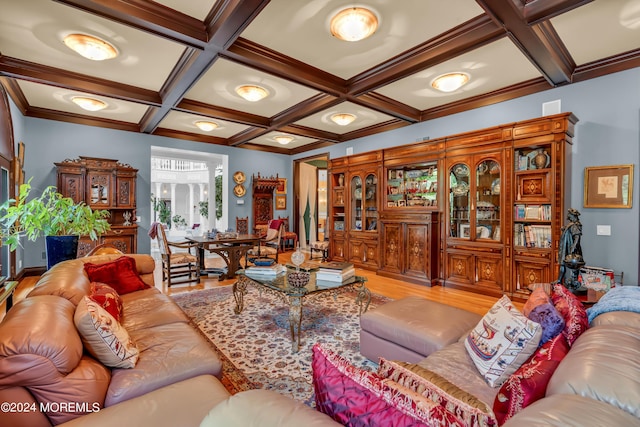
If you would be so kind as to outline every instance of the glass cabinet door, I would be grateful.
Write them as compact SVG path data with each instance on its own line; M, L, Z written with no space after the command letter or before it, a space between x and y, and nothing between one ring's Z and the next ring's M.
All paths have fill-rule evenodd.
M378 227L377 197L377 178L375 174L368 174L365 178L365 183L363 195L364 199L364 217L363 230L370 231L376 231Z
M475 184L476 185L475 218L476 233L474 238L479 239L501 240L500 235L500 196L501 172L499 163L496 160L486 159L477 164Z
M354 176L351 181L351 219L350 224L351 230L361 231L363 226L363 193L364 189L362 184L362 180L360 176Z
M470 169L468 165L463 163L456 163L449 169L449 187L450 191L449 198L449 236L453 237L469 239L471 236L470 214L470 202L469 193L470 189L469 182Z

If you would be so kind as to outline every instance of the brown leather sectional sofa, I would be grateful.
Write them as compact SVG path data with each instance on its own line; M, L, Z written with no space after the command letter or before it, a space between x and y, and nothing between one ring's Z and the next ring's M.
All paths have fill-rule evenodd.
M121 255L105 255L81 258L58 264L44 274L26 298L14 305L0 325L0 418L0 426L35 427L63 424L73 426L146 426L163 427L211 425L244 425L253 416L263 417L264 411L249 411L261 407L275 409L281 418L268 425L335 425L330 418L278 393L264 390L251 390L231 397L219 380L222 372L221 360L203 336L191 326L188 319L176 304L153 286L154 260L150 255L132 255L141 278L150 288L121 295L123 302L122 324L140 350L139 360L132 369L107 368L84 351L81 339L74 324L74 312L79 301L89 293L90 283L82 265L87 262L100 264L114 260Z

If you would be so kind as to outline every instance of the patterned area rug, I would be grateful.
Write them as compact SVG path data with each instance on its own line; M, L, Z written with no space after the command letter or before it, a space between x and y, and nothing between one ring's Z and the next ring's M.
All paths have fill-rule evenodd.
M311 361L311 348L317 342L323 343L326 347L340 353L355 365L367 369L376 369L376 365L359 354L359 320L358 307L355 303L355 293L344 293L335 297L327 295L311 300L303 306L301 347L298 353L292 353L288 316L288 307L284 301L271 294L249 287L244 299L245 307L242 313L237 316L233 311L235 304L231 286L175 295L173 297L176 302L223 356L225 386L237 391L253 387L275 390L314 407ZM390 300L382 296L373 294L369 310ZM239 369L251 384L236 384L243 381L234 368Z

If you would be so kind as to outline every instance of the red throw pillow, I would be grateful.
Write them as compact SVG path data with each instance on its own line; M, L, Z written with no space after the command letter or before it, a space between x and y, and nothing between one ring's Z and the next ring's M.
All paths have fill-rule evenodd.
M120 320L123 308L123 303L121 298L117 292L110 286L106 284L97 282L92 282L91 285L89 298L100 305L119 322Z
M545 396L547 386L550 379L559 364L569 351L569 346L564 335L560 334L548 341L537 350L528 361L523 364L501 387L494 401L493 410L500 426L521 410Z
M397 383L382 378L375 373L356 368L339 355L316 344L313 348L312 362L316 409L328 415L341 425L360 426L393 426L414 427L432 425L442 425L460 427L466 425L452 413L441 406Z
M116 260L102 264L85 263L84 268L91 282L100 282L110 285L117 293L121 295L140 290L147 289L149 286L143 282L137 271L135 259L126 256L122 256Z
M562 333L566 338L569 346L572 346L574 341L587 329L589 325L586 310L580 300L562 284L555 284L553 288L552 297L553 304L565 321L565 326Z

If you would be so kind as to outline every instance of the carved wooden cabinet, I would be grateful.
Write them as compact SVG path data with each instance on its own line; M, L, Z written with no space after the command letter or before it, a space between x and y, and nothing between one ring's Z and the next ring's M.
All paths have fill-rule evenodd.
M331 255L334 259L351 261L364 268L378 269L378 274L423 284L437 284L495 296L507 295L526 298L529 284L556 280L559 270L558 247L571 187L567 174L570 161L572 139L577 118L572 113L563 113L400 146L331 160ZM375 189L377 213L368 212L367 199L367 182L374 183L369 175L378 177ZM375 230L368 230L373 218L377 218Z
M338 261L349 261L360 267L375 270L379 267L380 259L379 236L379 215L380 195L379 184L381 165L381 150L332 160L329 171L330 175L329 183L331 188L330 207L330 259Z
M109 221L112 229L97 240L93 241L86 236L81 236L78 248L78 256L84 256L98 244L109 243L125 253L137 253L136 197L136 186L137 170L116 160L81 156L77 159L69 159L55 164L57 168L57 179L58 191L65 196L71 198L76 202L83 201L94 209L108 210L111 214Z
M430 285L438 283L439 233L439 214L436 210L430 213L419 215L388 215L384 212L381 219L382 229L381 247L382 255L381 266L377 273L381 275L420 284Z

